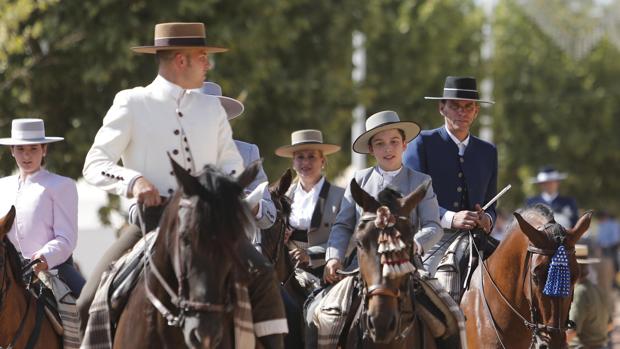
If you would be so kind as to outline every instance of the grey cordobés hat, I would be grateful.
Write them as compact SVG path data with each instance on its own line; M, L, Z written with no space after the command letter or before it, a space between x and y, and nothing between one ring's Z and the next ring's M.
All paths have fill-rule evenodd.
M276 156L292 158L294 153L294 152L302 150L320 150L325 156L339 151L341 147L338 145L323 143L323 139L321 130L309 129L295 131L291 135L291 145L281 146L275 150Z
M61 137L47 137L45 134L44 120L35 118L21 118L12 120L11 138L0 138L0 145L20 145L39 144L43 144L61 141L65 138Z
M211 53L222 52L228 51L224 48L207 45L205 24L201 23L194 23L174 22L172 23L162 23L156 24L154 31L154 44L151 46L139 46L130 48L135 52L140 53L154 54L158 51L168 50L183 49L201 48Z
M354 142L352 148L356 153L366 154L370 153L369 146L369 140L376 134L389 129L399 129L404 131L405 135L404 142L408 143L416 137L420 132L420 128L417 123L409 121L401 121L397 113L389 110L376 113L366 119L365 126L366 131L359 136Z
M227 119L231 120L242 114L244 110L244 106L242 102L241 102L236 99L222 95L222 90L220 85L216 83L207 81L203 83L203 86L198 90L205 94L214 96L218 98L227 115Z

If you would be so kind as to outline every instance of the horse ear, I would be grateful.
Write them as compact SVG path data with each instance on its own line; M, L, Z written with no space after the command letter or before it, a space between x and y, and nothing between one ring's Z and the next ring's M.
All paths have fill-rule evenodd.
M594 211L589 210L582 215L574 227L568 231L568 245L574 246L581 237L588 229L590 225L592 216Z
M542 232L541 232L535 228L521 216L518 212L513 212L514 215L520 227L520 229L529 239L535 246L541 246L546 241L544 241Z
M201 192L202 186L196 177L192 176L189 172L179 165L168 153L169 158L171 162L172 168L180 188L181 188L186 195L192 196L197 195Z
M9 232L13 224L15 218L16 212L15 207L13 206L12 205L9 211L5 216L0 219L0 239L3 239L5 235Z
M289 188L292 183L293 175L293 170L289 167L282 175L274 187L275 187L276 195L281 196L285 195Z
M409 194L404 198L400 199L401 205L401 214L404 216L408 216L410 213L419 203L425 196L431 183L430 178L423 183L418 186L414 191Z
M262 161L258 159L249 164L245 170L238 176L237 181L242 188L245 188L253 182L259 172Z
M350 186L351 194L355 202L364 209L365 212L374 212L381 206L379 202L373 197L361 188L354 178L351 181Z

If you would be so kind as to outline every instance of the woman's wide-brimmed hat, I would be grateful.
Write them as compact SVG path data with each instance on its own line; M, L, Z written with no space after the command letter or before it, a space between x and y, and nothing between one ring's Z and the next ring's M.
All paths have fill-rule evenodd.
M536 177L531 179L531 183L538 184L553 181L559 181L563 180L567 178L567 174L561 173L551 166L545 166L540 169Z
M202 48L212 53L228 51L224 48L207 45L205 24L201 23L189 23L175 22L173 23L164 23L156 24L154 32L154 44L151 46L140 46L130 48L135 52L153 54L159 51L166 50L183 49Z
M23 118L21 119L15 119L12 121L11 138L0 138L0 145L18 145L39 144L43 144L55 142L63 140L63 137L46 137L45 134L44 122L42 119L34 118Z
M443 95L439 97L425 97L425 99L434 100L461 100L474 101L482 103L494 104L494 101L480 99L479 93L477 87L476 79L472 77L447 76L444 84Z
M404 131L405 135L404 142L408 143L416 137L420 132L420 128L417 123L409 121L401 121L397 113L393 111L381 111L367 118L365 125L365 132L360 135L354 142L352 148L356 153L366 154L370 153L369 144L370 139L375 135L380 132L391 129L400 129Z
M204 82L202 87L200 88L200 92L209 95L216 96L219 100L227 115L228 120L231 120L242 114L244 110L244 106L241 102L236 99L222 95L222 90L220 85L216 83L212 82Z
M308 129L295 131L291 135L291 145L281 146L275 150L275 155L282 157L292 158L294 153L295 152L303 150L320 150L325 156L339 151L342 148L338 145L323 143L323 137L320 130Z
M589 258L589 252L588 245L582 244L576 244L575 247L575 254L577 262L577 263L582 264L590 264L599 263L601 259L597 258Z

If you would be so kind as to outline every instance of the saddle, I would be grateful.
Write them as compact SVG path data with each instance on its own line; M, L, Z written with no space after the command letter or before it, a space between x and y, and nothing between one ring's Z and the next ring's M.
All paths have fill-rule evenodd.
M27 273L24 277L28 290L37 300L37 308L42 307L43 311L57 334L63 338L63 348L70 349L76 349L80 347L81 339L79 332L80 322L79 314L77 310L76 300L68 286L58 276L57 270L53 270L41 271L35 276L33 272ZM36 321L40 321L38 314Z
M158 230L154 230L147 234L145 239L140 239L131 250L114 263L113 269L117 269L110 284L108 292L111 316L111 319L116 322L128 300L131 292L137 283L144 268L144 254L151 251L153 245L156 239Z
M465 233L456 233L458 235L446 251L437 268L435 277L455 301L459 303L464 291L468 289L471 276L478 264L478 249L483 255L484 260L491 255L499 244L499 241L487 234L483 230L479 230L472 231L472 235Z

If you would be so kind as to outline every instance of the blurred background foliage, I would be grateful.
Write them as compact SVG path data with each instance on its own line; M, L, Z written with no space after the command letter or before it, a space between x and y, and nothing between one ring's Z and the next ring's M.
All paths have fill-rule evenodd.
M232 122L235 138L259 144L269 178L274 181L291 163L274 155L275 148L290 143L290 132L304 128L321 128L326 141L343 145L343 151L329 158L328 177L337 177L350 162L351 112L355 105L364 104L368 115L383 109L395 109L403 119L416 121L425 129L442 125L436 102L424 101L424 95L440 95L445 75L472 75L493 81L492 96L498 103L484 111L491 116L494 139L500 150L500 188L510 182L514 189L502 199L501 207L510 210L521 205L525 196L536 190L527 182L540 166L549 163L571 174L562 191L576 196L581 207L619 209L620 184L614 178L620 171L618 140L620 89L617 78L620 67L619 49L603 38L589 54L577 60L568 55L546 36L514 0L499 0L492 16L494 54L483 60L481 53L485 23L489 22L479 2L472 0L312 0L184 0L174 1L148 0L0 0L0 135L9 136L11 119L18 117L43 117L49 134L63 136L68 140L54 145L47 166L63 175L80 178L84 157L117 91L151 82L157 72L153 56L133 54L128 47L152 43L154 24L169 21L196 21L206 23L208 41L231 49L214 57L215 67L207 78L222 85L224 94L244 100L245 115ZM367 80L356 86L351 79L352 31L358 30L366 34ZM14 163L6 149L0 161L0 171L6 175L14 169Z

